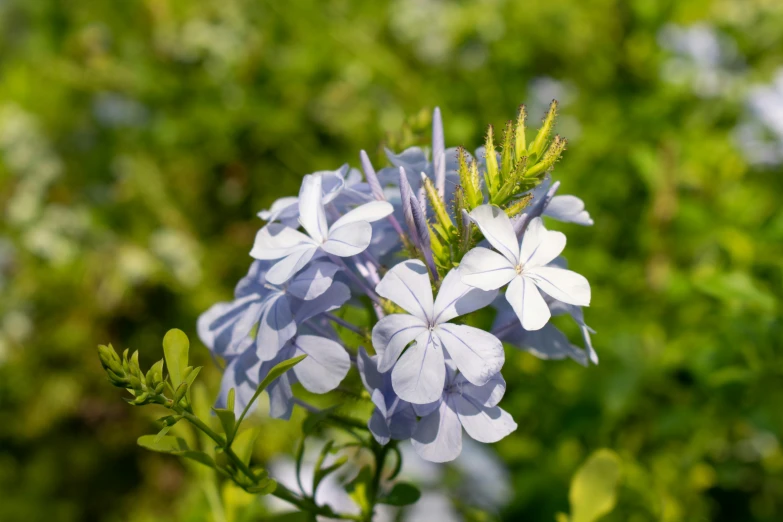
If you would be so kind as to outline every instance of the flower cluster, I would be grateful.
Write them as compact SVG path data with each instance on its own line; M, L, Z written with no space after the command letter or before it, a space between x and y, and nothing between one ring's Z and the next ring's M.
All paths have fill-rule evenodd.
M440 110L434 112L431 151L412 146L399 154L385 151L391 165L376 172L364 150L359 154L363 173L348 167L305 175L298 197L282 198L258 215L267 222L258 233L250 254L255 259L247 275L237 285L233 302L217 303L200 317L197 329L204 344L227 362L218 407L225 407L235 396L235 411L242 411L267 373L280 362L304 353L307 357L268 386L271 416L288 419L296 402L291 386L298 382L310 393L325 393L337 388L355 364L375 408L367 426L379 444L409 439L419 456L441 463L455 459L461 453L463 429L476 442L495 443L517 428L512 416L498 406L507 388L502 374L505 342L545 359L571 358L584 365L598 362L581 309L590 303L590 285L584 277L567 269L563 256L566 235L546 229L542 217L584 225L593 225L580 198L556 194L560 184L549 175L567 143L558 136L550 137L556 114L555 101L533 141L526 142L524 105L516 122L508 124L498 153L491 126L485 144L472 155L462 149L445 149ZM575 346L550 321L551 315L570 315L583 333L585 349ZM376 317L372 324L354 325L344 320L339 309L370 304ZM335 325L365 336L368 347L349 354ZM478 309L494 309L493 328L480 328Z

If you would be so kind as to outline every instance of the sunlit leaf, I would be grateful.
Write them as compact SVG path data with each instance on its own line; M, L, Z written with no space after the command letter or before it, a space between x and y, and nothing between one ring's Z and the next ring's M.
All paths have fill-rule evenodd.
M175 389L182 381L185 369L188 365L189 351L189 341L187 335L182 331L178 329L171 329L166 334L163 340L163 347L166 364L172 384Z
M571 508L571 522L593 522L612 511L615 507L617 490L621 471L620 467L621 463L620 458L612 451L607 448L595 451L577 472L572 479L569 497Z

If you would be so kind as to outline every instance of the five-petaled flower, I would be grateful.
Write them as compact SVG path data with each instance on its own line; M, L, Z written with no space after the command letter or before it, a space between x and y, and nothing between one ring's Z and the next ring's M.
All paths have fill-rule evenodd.
M588 306L590 302L590 285L584 277L572 271L554 266L548 266L564 249L566 242L565 234L546 230L540 217L533 218L528 225L520 244L509 219L501 208L489 205L481 205L469 214L486 239L498 252L482 247L475 247L465 255L459 267L463 283L485 290L498 289L508 284L505 296L519 318L522 325L528 331L540 330L548 321L551 315L548 305L539 290L564 303L580 306Z
M417 453L428 461L443 462L454 460L460 454L462 447L462 427L472 439L485 443L495 443L517 429L517 425L509 414L497 405L504 395L506 385L502 376L498 373L480 386L468 381L464 373L458 373L453 361L447 361L446 367L447 371L445 386L439 399L427 405L414 405L415 412L422 417L412 435L412 444Z
M279 260L266 274L267 281L273 284L283 284L310 262L319 251L339 257L351 257L364 251L370 244L372 237L372 222L385 218L393 212L393 205L384 201L373 201L360 206L344 214L328 226L323 200L321 176L309 175L304 178L298 199L299 213L299 222L307 234L281 224L273 223L264 227L258 232L250 256L260 260Z
M462 283L458 269L451 270L443 280L437 298L433 301L432 288L426 266L419 260L410 260L398 264L390 270L376 287L376 292L404 309L409 314L392 314L381 319L374 327L372 333L373 346L379 354L378 371L385 372L392 368L392 383L394 391L404 400L416 404L430 403L441 396L446 376L445 359L448 354L467 381L480 386L488 382L501 368L504 362L504 354L501 342L491 334L474 327L448 323L452 319L485 307L494 299L496 292L474 288Z

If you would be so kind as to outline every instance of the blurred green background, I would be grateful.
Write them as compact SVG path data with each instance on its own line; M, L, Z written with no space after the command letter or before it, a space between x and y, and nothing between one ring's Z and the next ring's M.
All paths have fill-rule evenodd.
M519 430L493 447L509 466L514 494L500 516L508 520L552 521L557 511L567 511L569 478L592 450L612 447L624 462L618 505L605 521L774 521L783 520L783 332L780 299L783 294L783 4L777 0L615 0L351 1L173 0L101 1L1 0L0 8L0 521L210 520L202 489L181 462L137 449L135 437L154 431L155 413L125 405L103 375L94 349L98 342L139 349L145 365L161 357L160 339L169 327L189 333L213 391L220 374L195 336L195 319L214 302L230 297L234 283L247 269L259 211L279 196L296 193L302 174L357 163L360 148L382 165L381 144L397 145L404 122L426 130L426 115L437 104L443 110L447 145L478 146L488 123L499 126L526 102L533 127L552 97L563 102L558 131L569 139L569 150L554 172L565 193L583 197L596 224L590 229L567 224L569 264L592 282L593 304L586 314L602 364L585 369L570 361L546 362L511 350L504 371L510 387L503 405L518 421ZM298 424L270 421L269 439L259 447L260 458L290 449Z

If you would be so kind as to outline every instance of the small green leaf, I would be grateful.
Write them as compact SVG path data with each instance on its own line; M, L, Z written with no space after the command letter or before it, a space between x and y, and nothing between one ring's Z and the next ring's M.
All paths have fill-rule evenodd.
M572 522L593 522L612 511L616 503L617 488L620 478L620 468L621 462L617 454L607 448L595 451L577 472L572 479L569 495Z
M205 453L198 451L187 451L178 455L200 463L211 468L216 468L216 465L212 457Z
M179 456L193 460L210 467L215 468L215 464L212 458L205 453L199 451L191 450L184 439L172 436L146 435L141 437L137 440L137 444L146 449L157 452Z
M380 503L396 506L404 506L413 504L418 501L421 496L420 490L412 484L403 482L400 482L395 484L390 492L379 500Z
M233 410L229 409L213 408L213 410L218 417L227 439L227 443L230 444L235 436L236 416Z
M370 505L368 498L369 485L372 480L372 474L369 466L364 466L353 480L345 486L346 490L357 505L365 512L369 511Z
M154 441L155 443L159 443L162 438L166 435L171 428L171 426L169 425L165 425L159 432L156 436Z
M245 489L247 492L260 495L267 495L273 493L277 486L277 482L271 479L267 479L254 486L251 486Z
M239 458L246 464L248 464L252 455L254 445L260 433L260 429L256 428L251 428L241 432L234 437L232 444L232 448Z
M245 407L236 424L236 429L239 429L239 427L255 401L266 388L279 377L304 359L308 355L301 355L281 362L272 368L259 385L255 393Z
M227 407L226 409L233 411L234 411L235 407L235 389L232 387L229 391L227 401Z
M279 363L271 369L267 375L262 381L259 386L254 397L256 397L275 380L287 371L291 369L308 356L306 355L300 355Z
M188 365L189 343L187 335L182 331L178 329L171 329L166 334L163 340L163 345L165 360L169 370L169 374L173 387L176 389L182 381L185 369Z
M145 435L138 438L137 444L142 447L149 450L164 453L176 454L178 452L188 451L190 449L184 439L172 436L166 436L158 438L157 435Z

